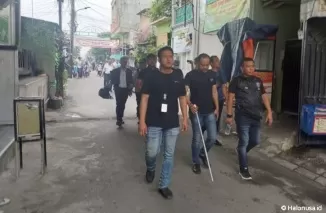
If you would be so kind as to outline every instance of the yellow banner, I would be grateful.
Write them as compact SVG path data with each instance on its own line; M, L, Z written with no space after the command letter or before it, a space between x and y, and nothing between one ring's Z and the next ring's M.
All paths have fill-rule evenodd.
M249 16L249 11L250 1L246 0L206 0L206 14L204 22L204 31L205 33L215 31L219 29L225 24L232 21L239 19L244 18Z

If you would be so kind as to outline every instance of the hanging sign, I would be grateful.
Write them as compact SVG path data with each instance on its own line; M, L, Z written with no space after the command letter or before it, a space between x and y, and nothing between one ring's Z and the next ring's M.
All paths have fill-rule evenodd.
M206 14L204 22L204 31L205 33L214 31L218 30L225 24L232 21L239 19L244 18L249 16L249 11L250 1L246 0L206 0L206 10L205 14Z

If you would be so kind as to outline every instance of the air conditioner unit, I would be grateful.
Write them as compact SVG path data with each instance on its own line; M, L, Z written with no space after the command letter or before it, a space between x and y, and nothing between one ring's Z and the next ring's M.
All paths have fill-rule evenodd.
M0 0L0 10L1 10L5 8L15 0Z

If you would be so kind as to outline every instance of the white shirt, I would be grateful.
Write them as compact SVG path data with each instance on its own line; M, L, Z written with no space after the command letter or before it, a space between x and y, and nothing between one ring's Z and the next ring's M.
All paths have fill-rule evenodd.
M105 63L104 68L104 73L109 74L111 70L112 71L114 69L113 65L108 64L110 63Z
M82 68L82 60L77 60L77 66L78 68Z
M120 82L119 87L122 88L127 88L128 84L127 86L126 71L126 69L121 68L120 73Z

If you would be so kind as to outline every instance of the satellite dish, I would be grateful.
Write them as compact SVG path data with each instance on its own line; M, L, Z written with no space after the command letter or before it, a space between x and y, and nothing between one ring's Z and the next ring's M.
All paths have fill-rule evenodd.
M0 10L1 10L5 8L15 0L0 0Z

